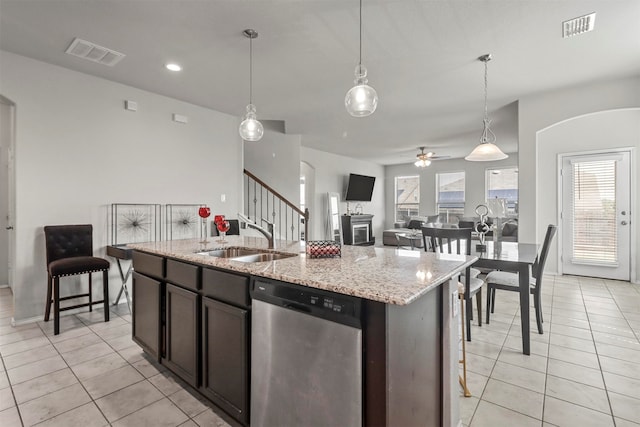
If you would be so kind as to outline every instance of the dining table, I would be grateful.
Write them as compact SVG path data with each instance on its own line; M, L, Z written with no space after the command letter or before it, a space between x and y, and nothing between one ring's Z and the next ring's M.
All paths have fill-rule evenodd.
M539 244L497 241L489 241L485 242L486 249L481 250L474 244L471 249L471 254L479 257L473 266L477 268L507 271L519 273L519 292L521 323L522 341L523 353L530 356L530 323L529 312L530 290L530 269L536 260Z

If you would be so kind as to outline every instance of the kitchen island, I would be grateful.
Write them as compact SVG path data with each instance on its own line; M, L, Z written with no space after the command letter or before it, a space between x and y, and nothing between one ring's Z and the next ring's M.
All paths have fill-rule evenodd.
M458 384L457 275L476 260L472 257L383 248L343 246L341 258L310 259L304 252L304 244L278 241L275 250L266 249L266 239L244 236L227 236L225 243L184 240L134 244L134 297L133 338L150 354L243 424L259 425L249 415L249 367L251 343L251 308L250 287L259 280L269 279L320 295L348 296L359 301L359 325L362 331L361 398L353 397L361 409L361 425L400 426L455 426L459 425ZM246 262L206 255L210 251L223 248L253 248L295 256L264 262ZM225 352L211 342L216 339L226 341ZM305 385L303 381L291 384L292 390Z

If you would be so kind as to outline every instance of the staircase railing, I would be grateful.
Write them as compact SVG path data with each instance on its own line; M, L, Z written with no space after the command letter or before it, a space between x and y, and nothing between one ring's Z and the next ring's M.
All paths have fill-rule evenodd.
M276 236L283 240L307 240L309 235L308 231L309 221L309 210L305 209L304 211L283 196L263 181L245 169L244 189L246 210L244 214L260 225L261 219L268 220L274 224Z

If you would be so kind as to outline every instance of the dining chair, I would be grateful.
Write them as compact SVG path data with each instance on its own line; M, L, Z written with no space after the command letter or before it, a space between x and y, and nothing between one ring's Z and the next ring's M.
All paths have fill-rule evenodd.
M439 252L441 253L470 255L472 229L468 228L439 228L423 227L422 230L425 251ZM482 327L482 287L484 283L481 279L477 278L478 270L467 267L464 275L461 275L460 280L464 283L465 289L464 295L466 316L466 325L467 341L471 341L471 321L473 319L471 299L475 294L478 313L478 325Z
M93 304L104 304L104 321L109 322L108 272L110 265L108 260L93 256L92 233L92 225L86 225L57 225L44 227L46 250L46 258L48 278L47 287L47 295L44 320L48 322L52 303L54 307L54 334L59 335L59 312L80 307L88 306L91 312ZM70 276L88 274L88 293L60 296L60 278ZM103 300L93 301L92 294L92 272L103 272ZM66 300L81 297L88 297L88 302L60 308L60 302Z
M530 292L534 298L534 306L538 330L539 334L543 334L543 320L541 296L543 280L543 275L550 244L558 228L554 225L548 225L542 248L531 268L530 281ZM486 324L490 323L490 313L493 313L495 308L495 294L498 289L509 291L519 292L519 273L502 271L492 271L486 276L487 289Z
M240 231L239 220L237 219L228 219L229 224L230 228L229 229L226 233L227 236L232 235L240 235ZM212 237L213 236L219 236L219 232L214 222L211 222Z

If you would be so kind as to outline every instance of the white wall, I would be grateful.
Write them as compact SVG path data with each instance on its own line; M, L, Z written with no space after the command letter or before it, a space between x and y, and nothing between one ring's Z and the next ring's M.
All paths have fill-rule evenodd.
M616 109L640 107L640 75L636 77L570 88L523 97L519 101L519 179L520 195L519 240L526 243L536 242L541 243L547 227L538 228L537 209L541 206L556 202L556 190L539 187L538 178L541 174L540 167L545 166L537 163L536 133L556 123L590 113ZM610 140L603 140L599 148L608 148ZM551 161L555 166L555 158Z
M105 246L109 244L108 208L111 203L207 203L213 212L233 215L240 210L242 186L242 144L237 131L239 118L218 112L5 52L0 50L0 94L16 103L16 261L14 277L15 320L19 321L41 315L45 305L46 277L43 225L51 224L93 223L94 227L94 246L97 255L104 255ZM110 278L111 299L115 298L120 285L113 263ZM188 125L171 122L172 112L189 116ZM126 111L123 107L124 100L138 101L138 112ZM223 192L226 196L226 203L220 202Z
M300 135L288 135L268 130L266 130L262 140L255 142L244 142L244 168L265 182L293 203L299 206L300 198Z
M637 170L640 147L640 108L599 112L578 117L562 122L540 131L537 136L537 187L546 191L539 191L540 200L537 207L537 230L544 230L548 224L558 224L558 205L557 201L558 173L557 159L560 154L576 153L584 151L633 147L635 149L631 163ZM640 253L637 244L640 240L640 227L636 226L637 222L640 197L640 186L637 181L633 183L635 193L631 200L636 202L631 207L631 212L636 214L632 224L636 229L636 245L633 249L636 255L636 265L640 266ZM560 234L554 241L549 254L545 270L551 273L558 272L558 246ZM640 276L635 278L640 281Z
M398 165L385 166L386 184L386 228L393 228L395 212L395 177L420 175L420 202L419 213L424 216L436 214L436 173L465 171L465 216L476 216L475 209L479 204L484 204L486 191L485 186L485 173L486 169L516 167L518 163L518 153L508 153L509 157L504 160L492 162L470 162L463 159L453 159L433 161L431 165L425 168L418 168L413 163Z
M315 196L313 212L311 212L311 223L313 230L311 234L311 239L325 239L330 237L325 234L325 222L327 218L327 203L326 198L327 192L338 192L343 200L345 192L347 180L350 173L372 176L376 176L372 201L362 203L364 213L374 215L373 222L373 232L376 239L376 244L380 245L385 222L385 178L384 167L374 163L329 153L305 147L301 147L301 160L306 162L315 169ZM346 210L346 203L342 202L340 206L340 213L344 214ZM350 203L351 210L356 204Z

